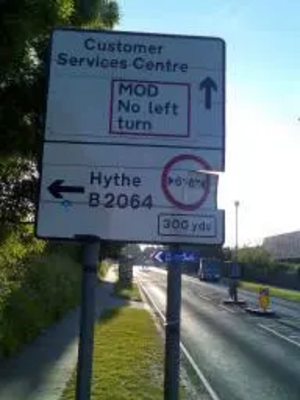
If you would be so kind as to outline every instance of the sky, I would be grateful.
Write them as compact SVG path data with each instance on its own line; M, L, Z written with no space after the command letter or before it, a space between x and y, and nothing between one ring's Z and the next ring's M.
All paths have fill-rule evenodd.
M121 21L117 29L121 30L195 35L220 37L225 40L227 52L226 80L226 169L220 178L218 206L226 211L226 245L235 245L235 200L239 200L239 246L260 244L264 237L292 231L300 230L300 191L298 181L300 157L300 3L296 0L285 2L281 0L190 0L186 2L170 0L120 0Z

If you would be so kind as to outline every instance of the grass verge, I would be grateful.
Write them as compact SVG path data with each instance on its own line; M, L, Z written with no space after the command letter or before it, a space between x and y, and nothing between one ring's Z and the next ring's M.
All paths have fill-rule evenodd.
M280 298L287 300L296 301L300 301L300 291L285 289L267 285L259 284L245 281L241 281L239 286L243 289L258 293L259 289L263 286L267 286L268 287L270 292L270 296L272 296Z
M125 284L119 281L117 281L114 285L114 294L118 296L127 300L134 301L142 301L140 293L137 285L134 283L129 284Z
M92 400L104 399L109 400L161 400L163 396L163 348L161 339L157 332L151 316L146 310L123 307L113 310L107 311L95 329L95 337L93 363ZM75 386L75 373L64 392L61 400L74 400Z

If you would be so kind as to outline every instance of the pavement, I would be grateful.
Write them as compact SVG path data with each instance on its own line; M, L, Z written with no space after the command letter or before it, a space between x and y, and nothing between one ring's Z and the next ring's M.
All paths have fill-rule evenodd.
M80 310L79 307L70 312L59 322L45 330L35 341L30 344L25 346L18 354L11 358L0 362L0 400L59 400L64 389L76 366L78 349L79 323ZM96 317L99 317L102 312L108 309L126 304L126 301L112 297L113 283L117 277L111 268L105 280L105 281L98 284L96 296Z
M249 315L240 307L224 306L222 301L227 293L219 285L207 284L197 279L183 276L182 283L181 338L184 351L188 353L189 362L194 373L198 378L197 384L200 390L203 385L211 391L210 399L219 400L300 400L300 331L299 327L300 315L300 307L296 304L274 301L273 306L278 312L279 318L273 319ZM159 271L153 267L146 270L139 269L137 273L138 279L146 290L158 309L160 314L164 314L166 306L166 290L167 284L165 271ZM246 300L254 300L253 296L249 295Z

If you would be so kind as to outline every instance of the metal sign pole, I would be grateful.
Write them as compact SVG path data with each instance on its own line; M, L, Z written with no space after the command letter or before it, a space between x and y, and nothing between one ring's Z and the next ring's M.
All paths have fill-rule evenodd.
M98 238L90 237L81 237L84 241L83 252L83 264L82 281L81 304L80 327L80 334L78 355L77 374L76 396L76 400L90 400L92 372L92 362L94 338L95 304L95 300L97 277L97 267L99 259L100 245Z
M181 266L179 262L176 261L168 263L167 286L167 308L166 312L165 339L165 366L164 389L164 400L179 400L179 387L180 365L180 320L181 298ZM178 249L178 245L170 246L170 250L176 252Z

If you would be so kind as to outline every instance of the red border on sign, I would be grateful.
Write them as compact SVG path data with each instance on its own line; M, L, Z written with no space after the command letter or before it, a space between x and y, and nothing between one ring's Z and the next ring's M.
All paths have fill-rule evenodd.
M197 162L200 165L201 169L210 171L211 169L210 165L206 161L199 157L191 154L183 154L176 156L169 161L165 166L162 174L161 185L163 192L170 203L177 207L178 209L186 211L193 211L197 209L204 203L208 196L210 188L210 176L208 173L206 176L206 183L204 192L200 199L196 203L186 204L181 202L174 198L173 194L169 190L167 182L169 173L176 163L183 161L190 160Z
M191 115L191 84L182 82L162 81L151 81L128 79L113 79L111 82L111 86L110 90L111 94L109 112L109 134L114 135L126 136L155 137L166 137L175 138L190 137ZM116 82L131 82L143 84L152 83L152 84L163 85L178 86L183 87L187 89L187 123L186 132L179 134L165 133L157 132L155 133L132 131L119 130L117 131L113 129L114 105L114 86Z

